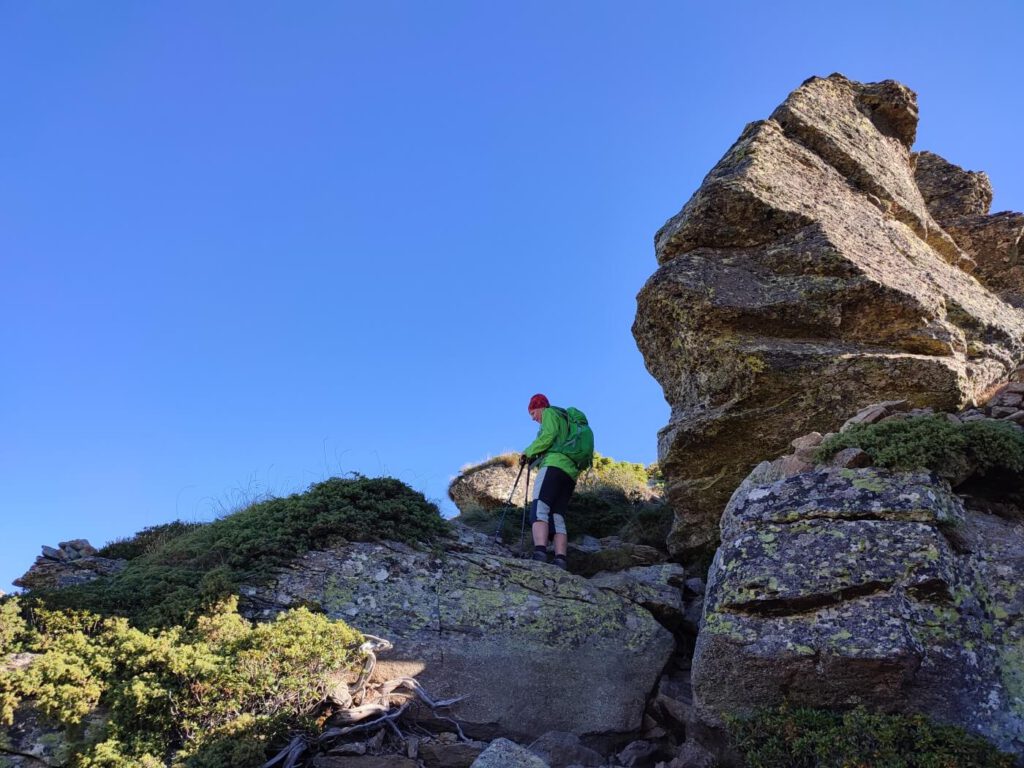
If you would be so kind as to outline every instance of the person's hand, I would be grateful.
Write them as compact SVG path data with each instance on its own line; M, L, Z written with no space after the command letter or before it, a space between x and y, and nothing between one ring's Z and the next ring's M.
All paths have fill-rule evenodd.
M530 457L525 454L521 454L519 461L519 466L521 467L526 466L530 461Z

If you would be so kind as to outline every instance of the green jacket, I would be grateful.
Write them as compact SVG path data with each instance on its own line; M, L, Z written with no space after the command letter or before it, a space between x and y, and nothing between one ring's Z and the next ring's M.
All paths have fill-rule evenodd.
M539 467L551 466L559 468L565 472L575 481L580 473L574 462L564 454L548 451L553 444L563 442L568 437L569 427L566 419L555 408L547 407L543 412L539 431L534 441L524 449L523 453L529 457L532 462L540 455Z

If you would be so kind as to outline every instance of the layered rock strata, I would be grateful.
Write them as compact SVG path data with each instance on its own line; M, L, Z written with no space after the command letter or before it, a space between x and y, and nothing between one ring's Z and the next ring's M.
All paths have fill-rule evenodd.
M844 414L878 400L908 400L912 406L954 411L982 397L1024 357L1024 315L965 272L983 262L973 250L966 253L933 216L937 191L927 205L916 182L910 148L916 133L917 109L915 93L893 81L863 85L835 75L808 80L766 120L750 124L684 207L655 236L659 269L640 292L634 334L649 371L659 381L673 412L659 435L659 460L677 519L669 544L675 555L709 549L718 537L718 521L733 489L761 458L778 454L797 434L838 429Z

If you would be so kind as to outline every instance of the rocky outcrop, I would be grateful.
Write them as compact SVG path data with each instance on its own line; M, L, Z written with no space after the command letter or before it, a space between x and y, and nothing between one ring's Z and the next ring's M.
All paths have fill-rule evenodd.
M972 271L975 277L1007 302L1019 308L1024 306L1024 213L1004 212L988 215L992 199L991 185L986 174L964 170L933 153L923 152L916 155L915 178L930 212L961 249L976 262Z
M52 590L87 583L100 577L119 572L127 565L127 560L103 558L97 555L97 550L85 539L77 539L71 541L61 542L56 549L48 546L43 546L41 554L30 569L22 576L13 582L17 586L32 590Z
M965 252L931 212L948 183L937 179L927 205L915 178L910 149L916 131L917 107L914 92L893 81L863 85L835 75L809 80L789 96L769 119L749 125L683 209L656 234L659 269L639 294L634 334L649 370L662 386L673 413L659 436L659 461L677 520L669 545L676 554L708 549L717 540L719 518L732 490L761 458L777 454L797 435L837 430L844 415L875 401L908 400L911 406L954 411L983 397L1024 356L1024 316L964 271L976 268L974 251ZM984 202L983 183L948 195L950 208L977 210Z
M487 739L499 735L533 739L550 730L569 731L582 735L634 732L641 726L647 698L676 646L672 636L640 603L664 605L668 613L672 600L665 595L676 572L663 570L646 580L636 575L603 588L557 568L510 557L489 538L456 525L461 539L442 552L423 552L395 543L356 543L304 555L270 585L243 589L243 610L252 618L266 619L293 605L311 605L366 632L388 638L396 649L382 658L378 670L383 677L415 676L431 693L441 698L469 695L453 712L467 733Z
M775 480L766 461L736 490L721 520L721 545L710 571L704 616L693 664L695 704L703 721L715 725L724 716L782 703L841 709L861 704L884 711L919 712L984 735L1004 749L1022 752L1024 741L1024 593L1019 589L1024 547L1018 521L966 509L946 484L925 472L896 473L878 469L824 467Z
M466 468L450 483L448 491L449 497L462 512L474 509L492 509L504 506L508 503L517 479L518 470L517 466L518 454L509 454ZM525 471L520 478L511 501L513 506L522 507L526 501L526 478Z

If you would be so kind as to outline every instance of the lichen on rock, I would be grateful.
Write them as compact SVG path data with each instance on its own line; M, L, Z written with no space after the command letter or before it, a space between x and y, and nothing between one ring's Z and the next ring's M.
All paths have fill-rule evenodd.
M837 430L842 415L879 400L907 400L911 406L954 411L979 399L1024 357L1024 314L969 275L979 254L966 251L936 218L941 179L922 197L910 148L917 126L916 95L893 81L864 84L834 75L808 80L766 120L749 124L686 205L655 236L659 268L640 292L633 332L648 368L662 386L673 413L659 436L659 463L665 475L667 496L678 517L669 545L676 555L706 551L716 543L718 519L733 489L761 459L778 454L796 435ZM982 205L983 190L975 203L958 202L959 210Z

